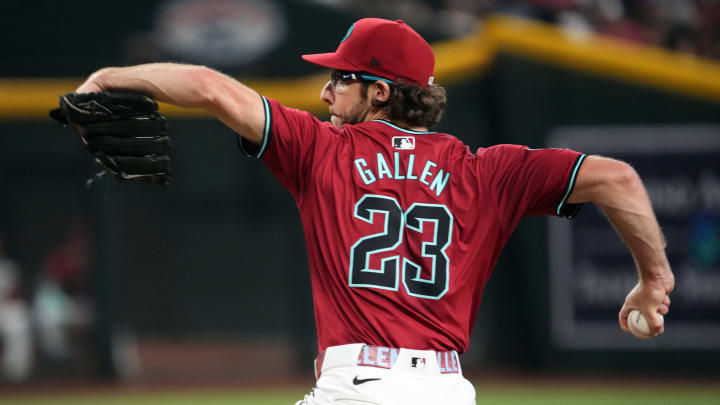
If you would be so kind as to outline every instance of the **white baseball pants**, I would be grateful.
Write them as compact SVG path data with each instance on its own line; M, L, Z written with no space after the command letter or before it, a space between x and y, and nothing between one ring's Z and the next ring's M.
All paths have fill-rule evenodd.
M475 405L475 390L471 383L463 377L456 352L441 352L382 348L369 346L362 344L351 344L331 347L316 360L316 386L309 395L294 405Z

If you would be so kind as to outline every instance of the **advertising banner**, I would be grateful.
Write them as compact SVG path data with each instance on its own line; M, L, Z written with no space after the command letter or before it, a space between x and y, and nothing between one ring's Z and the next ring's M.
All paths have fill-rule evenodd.
M598 154L625 161L632 165L642 178L667 241L667 254L676 278L676 285L671 297L670 313L665 317L665 334L649 341L640 341L621 331L618 325L618 314L626 295L637 282L637 272L631 255L599 208L588 203L574 221L549 218L549 231L551 282L551 301L553 340L559 348L574 349L720 349L720 127L649 126L645 127L617 127L565 128L554 131L548 138L548 147L570 148L589 154Z

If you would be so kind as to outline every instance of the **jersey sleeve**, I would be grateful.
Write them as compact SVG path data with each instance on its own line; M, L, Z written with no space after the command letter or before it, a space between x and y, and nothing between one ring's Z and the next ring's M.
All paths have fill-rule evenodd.
M582 204L569 204L567 200L573 189L579 168L586 156L582 153L567 149L533 149L517 145L498 145L478 152L479 164L478 169L482 171L482 178L488 197L493 199L500 218L518 221L523 217L537 215L554 215L572 219L578 212Z
M275 100L266 97L262 97L265 110L265 125L263 140L259 146L251 145L239 136L239 146L248 157L262 159L276 178L293 196L298 204L302 204L302 197L319 155L326 153L337 137L338 130L329 123L322 122L307 112L284 106Z

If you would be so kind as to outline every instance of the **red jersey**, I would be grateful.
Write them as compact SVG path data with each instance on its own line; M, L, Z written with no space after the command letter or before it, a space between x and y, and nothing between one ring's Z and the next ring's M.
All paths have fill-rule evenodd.
M479 149L474 153L455 137L444 133L410 131L382 119L337 128L302 111L285 107L274 100L263 98L266 111L266 125L263 143L253 156L262 158L272 173L293 196L300 211L308 252L319 348L354 343L425 350L466 350L484 287L505 243L520 220L525 216L546 214L571 217L578 207L566 203L584 155L574 151L561 149L529 149L523 146L503 145Z

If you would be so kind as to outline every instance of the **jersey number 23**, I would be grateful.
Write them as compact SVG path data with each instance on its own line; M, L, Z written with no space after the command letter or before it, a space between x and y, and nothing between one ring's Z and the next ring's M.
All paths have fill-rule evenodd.
M369 223L380 220L376 214L381 214L384 218L384 232L361 237L351 248L350 255L349 286L355 287L375 288L398 291L400 278L407 293L415 297L430 299L440 299L449 289L449 259L445 252L451 241L453 222L453 217L445 205L433 204L415 203L404 212L396 199L386 196L367 194L355 204L354 217ZM402 242L405 227L415 232L420 238L423 233L423 225L427 222L434 222L434 240L422 243L422 256L431 259L432 267L429 280L421 278L422 267L407 258L402 258L398 255L381 259L381 269L370 268L370 255L396 249ZM414 232L408 232L410 238ZM400 277L400 267L403 273Z

